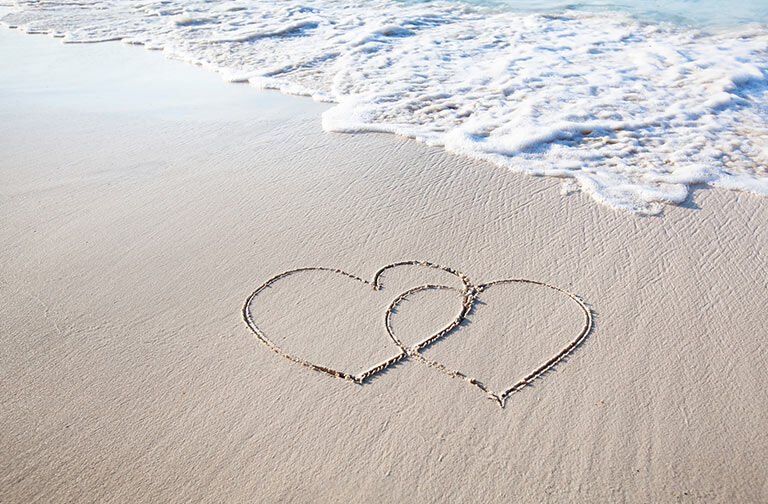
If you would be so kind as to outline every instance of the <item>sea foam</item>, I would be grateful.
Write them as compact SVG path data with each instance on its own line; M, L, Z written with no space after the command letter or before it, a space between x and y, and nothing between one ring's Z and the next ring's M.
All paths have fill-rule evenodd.
M565 194L576 186L603 204L639 213L658 213L665 203L684 202L692 184L704 184L768 195L768 28L758 24L711 33L664 23L645 23L617 13L562 12L555 14L520 13L504 7L484 7L454 2L403 3L392 0L349 1L323 0L303 2L267 0L137 2L130 0L22 2L2 21L30 32L62 36L67 43L117 40L163 50L167 55L217 70L228 80L242 82L335 104L321 118L325 130L339 132L391 132L523 173L567 178Z

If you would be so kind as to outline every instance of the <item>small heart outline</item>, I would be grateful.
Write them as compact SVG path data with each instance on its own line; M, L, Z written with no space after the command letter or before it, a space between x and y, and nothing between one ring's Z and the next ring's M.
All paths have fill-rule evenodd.
M400 361L409 355L401 347L398 355L379 363L356 375L329 367L316 364L287 352L268 338L264 331L260 329L253 318L250 308L252 302L260 293L279 280L294 274L310 271L319 271L336 273L370 286L375 290L381 290L381 276L384 272L397 266L418 265L447 272L457 277L462 283L464 293L461 312L451 323L432 337L437 338L448 333L463 321L472 304L467 303L469 293L471 289L471 283L467 276L455 269L426 261L412 261L395 262L384 266L375 273L373 279L369 281L340 269L324 267L311 267L297 268L285 271L271 278L254 290L247 299L242 310L242 315L248 327L263 344L282 357L290 361L320 372L358 384L362 384L369 378ZM439 288L459 290L453 287L431 284L419 286L423 288ZM389 316L393 304L389 305L385 317Z
M463 307L461 318L445 330L431 336L419 343L410 347L405 345L397 339L391 325L391 316L401 302L414 293L433 288L457 290L453 287L428 285L415 287L403 293L394 300L387 309L385 317L385 323L388 334L395 344L410 357L424 364L452 377L459 378L483 391L503 409L507 398L530 384L555 366L573 352L589 335L593 327L593 319L591 310L577 295L566 290L544 282L526 279L501 279L482 284L474 285L470 283L465 286ZM577 304L582 311L585 317L584 325L578 335L574 338L554 356L528 374L511 386L506 388L500 393L490 390L483 382L460 371L452 369L438 362L426 358L419 351L447 335L455 329L460 326L474 304L475 297L486 288L496 285L521 283L540 286L551 289L566 296Z

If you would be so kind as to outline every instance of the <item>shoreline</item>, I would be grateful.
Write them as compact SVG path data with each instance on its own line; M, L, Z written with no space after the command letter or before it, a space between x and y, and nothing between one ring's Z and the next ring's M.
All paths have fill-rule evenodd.
M1 420L0 501L266 501L578 502L653 501L759 502L768 498L764 461L768 456L768 401L764 315L768 204L764 197L712 188L696 190L686 205L666 208L662 217L643 217L604 208L582 193L562 197L559 180L517 174L392 135L323 133L318 113L324 106L305 99L226 84L218 75L119 44L63 46L57 40L1 30L0 137L5 140L0 172L1 249L0 386ZM385 265L408 260L430 261L463 272L477 285L508 278L535 279L575 293L594 313L595 328L576 351L535 383L510 396L502 410L473 387L407 358L359 386L281 358L256 339L242 318L243 303L260 284L291 268L328 267L369 280ZM300 277L275 286L259 309L270 337L308 361L357 370L390 353L382 317L392 300L412 287L454 280L416 267L390 270L381 291L352 289L343 276ZM424 353L426 357L496 384L512 383L565 346L582 320L559 298L517 285L490 290L456 333ZM461 308L460 298L420 293L405 302L391 323L401 340L411 345L446 326Z
M113 2L110 16L54 4L47 9L23 8L5 15L5 23L28 32L50 34L72 44L114 41L161 50L165 56L217 72L226 80L308 97L331 105L322 114L323 130L340 133L394 133L478 161L525 174L561 179L564 193L579 191L612 208L651 216L685 200L696 183L768 196L768 180L765 176L765 74L768 33L748 26L727 36L705 35L691 27L671 24L654 25L604 14L558 16L530 13L526 15L474 6L455 13L445 4L410 4L384 0L373 10L320 2L316 8L288 7L269 2L232 10L200 5L188 13L183 6L145 6L137 11L130 2ZM440 24L412 22L422 16L442 18ZM244 25L240 17L262 20ZM379 17L386 18L391 26L380 27ZM520 58L507 51L512 44ZM258 39L259 51L250 47ZM535 36L519 37L529 31Z

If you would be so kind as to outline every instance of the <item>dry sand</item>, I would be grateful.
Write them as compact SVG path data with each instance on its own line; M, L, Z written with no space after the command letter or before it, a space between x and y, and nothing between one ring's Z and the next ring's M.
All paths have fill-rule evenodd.
M662 217L639 217L599 206L583 195L561 196L559 181L518 175L389 135L328 135L320 130L321 104L221 82L217 76L143 50L112 44L64 47L52 39L0 31L0 299L0 502L768 502L768 347L766 343L768 200L744 193L699 189L685 206L668 208ZM299 267L337 267L368 281L384 265L413 258L459 269L475 284L503 278L526 278L549 283L579 295L593 310L596 325L586 341L552 371L511 396L502 410L476 387L408 358L359 385L287 361L262 344L245 324L241 308L252 291L278 273ZM255 308L273 342L304 359L357 372L398 352L385 331L384 310L399 292L436 280L459 289L415 292L393 314L392 329L409 345L446 326L461 308L461 281L450 274L414 266L390 269L380 291L344 276L309 272L271 286ZM503 389L564 347L584 323L577 307L561 294L513 283L482 293L464 324L423 354Z

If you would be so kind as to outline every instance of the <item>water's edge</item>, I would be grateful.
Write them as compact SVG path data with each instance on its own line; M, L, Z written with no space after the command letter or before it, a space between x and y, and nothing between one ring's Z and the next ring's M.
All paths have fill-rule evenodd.
M768 31L761 25L714 35L663 24L639 23L629 18L597 14L525 15L467 6L461 10L445 2L405 5L383 0L375 2L377 9L320 0L312 8L300 4L242 1L209 6L203 1L168 2L139 10L123 0L100 3L111 8L104 12L58 4L44 10L22 1L12 12L0 10L3 23L30 33L46 33L72 44L113 40L163 50L165 55L217 71L227 80L309 97L336 105L322 115L325 130L340 132L376 131L400 134L457 153L524 173L565 178L563 193L581 189L603 204L638 213L659 213L665 203L682 203L693 185L702 184L768 195Z

